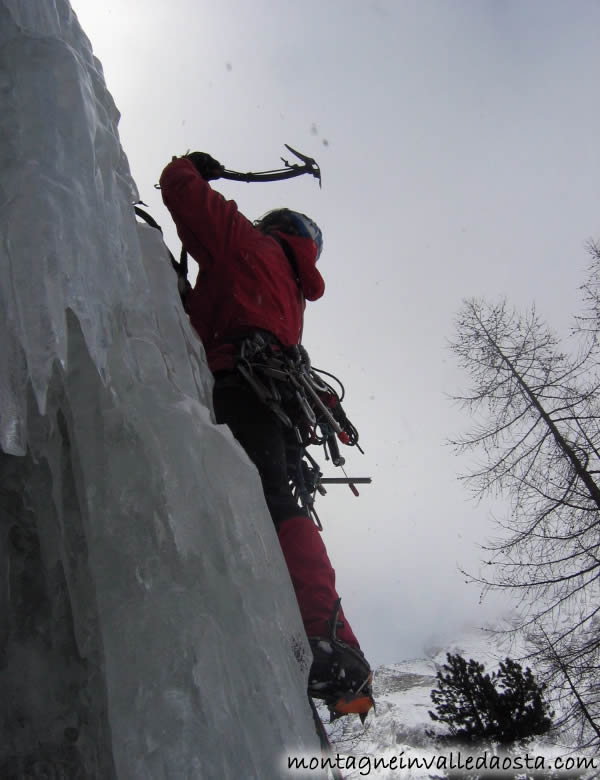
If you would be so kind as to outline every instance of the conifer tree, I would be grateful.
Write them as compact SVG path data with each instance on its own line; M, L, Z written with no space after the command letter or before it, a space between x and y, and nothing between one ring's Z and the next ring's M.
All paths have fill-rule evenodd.
M520 664L509 658L499 664L499 671L487 674L483 665L472 659L467 661L459 654L447 653L447 662L437 674L437 687L430 695L437 711L429 713L432 720L445 724L450 733L439 741L458 744L494 743L505 748L524 745L534 736L543 734L551 728L553 715L544 699L544 686L537 683L530 669L523 670Z
M467 391L458 398L469 412L471 427L468 433L454 442L460 452L478 453L473 467L463 476L478 496L503 494L509 501L507 514L497 522L501 532L484 546L486 556L484 572L468 578L488 588L520 593L519 624L513 622L513 631L522 630L536 657L536 666L560 707L559 726L580 748L598 752L600 745L600 698L598 694L598 670L600 666L600 606L598 602L600 505L600 244L590 244L593 265L583 289L587 312L578 318L573 337L567 342L558 338L533 309L522 315L504 302L466 301L458 316L452 348L470 378Z

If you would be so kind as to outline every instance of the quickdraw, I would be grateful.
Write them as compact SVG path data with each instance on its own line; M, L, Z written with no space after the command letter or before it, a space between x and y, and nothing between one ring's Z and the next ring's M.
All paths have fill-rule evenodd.
M336 377L312 366L306 349L302 345L285 348L268 332L255 332L241 342L236 368L258 396L294 434L295 444L290 446L289 477L296 498L309 513L318 527L323 528L314 506L316 494L326 495L326 484L348 484L354 495L359 496L356 484L371 484L371 477L354 478L346 475L342 478L325 478L318 463L306 449L312 445L322 446L325 459L343 470L345 459L340 453L338 441L350 446L355 446L362 453L358 432L347 416L341 404L344 396L343 386ZM341 396L322 376L329 376L340 384Z

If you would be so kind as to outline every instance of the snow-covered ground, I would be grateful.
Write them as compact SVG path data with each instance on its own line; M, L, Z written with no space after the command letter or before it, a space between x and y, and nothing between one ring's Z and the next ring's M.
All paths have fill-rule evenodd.
M427 657L379 667L374 675L374 690L377 707L376 714L370 714L363 727L358 719L337 722L328 727L336 750L348 761L346 775L347 779L365 777L389 780L396 778L429 778L434 775L442 776L446 772L438 765L407 768L410 759L450 761L450 752L438 749L427 732L440 728L429 717L429 711L434 709L431 699L431 690L436 687L436 674L446 662L446 653L459 654L468 660L472 658L483 664L487 672L491 672L508 656L517 660L523 648L508 642L505 636L493 630L467 630L462 636L440 648L432 649ZM568 744L561 744L560 736L546 741L536 740L519 756L524 763L527 752L531 768L543 758L546 763L558 756L574 755ZM517 770L505 773L507 778L518 774ZM582 772L581 776L591 777L593 772ZM479 755L474 751L474 759Z

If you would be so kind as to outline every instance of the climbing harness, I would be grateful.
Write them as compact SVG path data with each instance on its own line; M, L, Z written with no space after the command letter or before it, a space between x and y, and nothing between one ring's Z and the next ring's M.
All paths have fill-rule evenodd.
M289 446L288 475L295 497L308 512L321 531L322 525L314 506L316 494L326 495L326 484L348 484L354 495L358 496L357 484L371 484L371 477L356 478L347 476L336 478L325 478L318 463L306 449L310 446L322 446L325 459L343 470L345 459L340 453L338 441L348 446L355 446L362 453L358 432L347 416L342 406L344 387L335 376L312 366L308 353L302 345L283 347L273 335L265 331L255 331L240 342L236 368L261 401L294 433ZM324 375L333 379L341 386L340 394L325 380Z

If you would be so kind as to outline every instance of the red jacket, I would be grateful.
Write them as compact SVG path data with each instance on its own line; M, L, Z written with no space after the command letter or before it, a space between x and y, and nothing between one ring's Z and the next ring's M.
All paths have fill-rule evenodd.
M261 232L239 211L235 202L226 200L211 188L188 159L179 157L167 166L159 179L164 202L171 214L184 247L200 266L197 282L188 299L189 316L204 345L212 372L231 368L233 364L233 349L231 341L255 328L270 331L286 346L298 344L301 338L305 300L316 300L324 294L324 282L316 266L317 247L311 239L281 234L293 251L299 276L299 286L287 256L276 239Z

